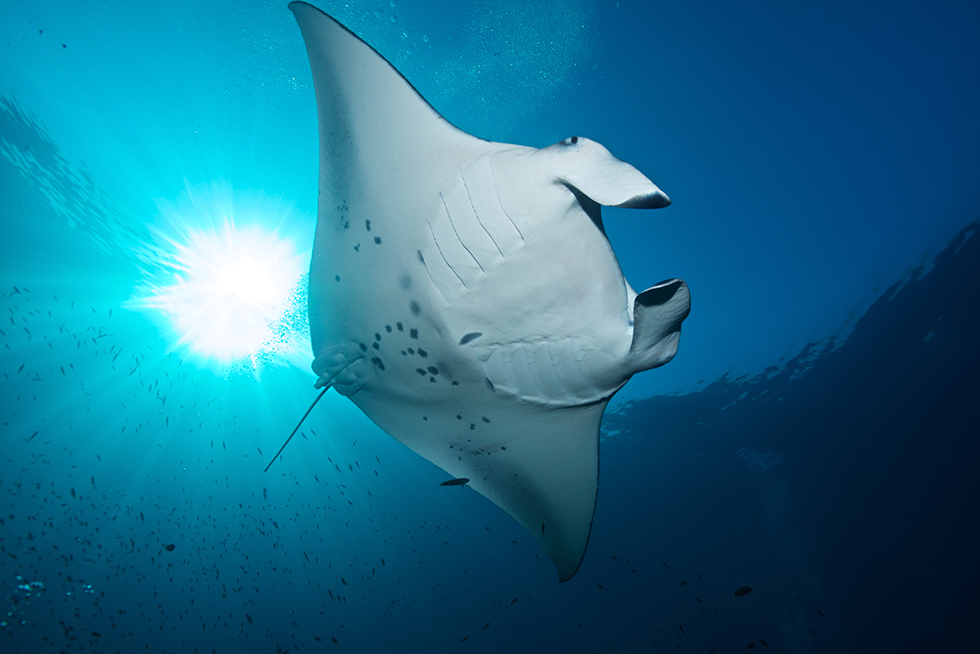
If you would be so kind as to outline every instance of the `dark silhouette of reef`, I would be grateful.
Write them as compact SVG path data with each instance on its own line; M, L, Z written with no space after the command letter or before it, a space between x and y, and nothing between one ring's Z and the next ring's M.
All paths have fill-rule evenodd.
M801 554L820 589L822 608L838 622L841 633L833 651L968 651L973 640L967 629L980 610L976 587L980 574L976 551L980 503L980 442L977 421L980 392L980 237L980 222L964 229L936 259L932 271L915 270L907 283L895 285L872 305L843 344L811 345L784 366L750 379L721 378L697 393L680 396L659 396L633 402L604 418L604 428L615 440L633 434L649 456L677 461L716 460L727 462L716 478L697 478L698 488L682 474L673 475L674 484L691 484L686 496L723 506L730 531L741 515L747 523L762 531L764 521L725 497L748 471L773 493L778 478L790 497L781 528L799 538ZM735 454L748 445L756 452L779 452L770 461L783 460L769 470L747 470ZM617 447L603 447L603 472L618 465ZM728 547L739 547L737 532L720 533ZM604 476L600 495L617 482ZM644 453L631 451L634 463ZM828 651L815 642L813 651Z

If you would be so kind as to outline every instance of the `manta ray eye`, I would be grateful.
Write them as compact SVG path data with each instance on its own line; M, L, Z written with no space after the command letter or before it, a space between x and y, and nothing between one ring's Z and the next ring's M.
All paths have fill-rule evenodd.
M577 144L578 140L578 136L573 136L562 141L562 144L566 146Z

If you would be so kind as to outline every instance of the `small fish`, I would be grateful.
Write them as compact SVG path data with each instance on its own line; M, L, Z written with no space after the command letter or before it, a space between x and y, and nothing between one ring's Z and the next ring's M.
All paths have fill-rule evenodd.
M169 552L172 551L174 551L175 547L175 544L168 544L165 546L165 550Z
M820 616L824 618L828 618L829 620L828 616L821 612L822 611L817 610L817 612Z
M440 486L465 486L470 480L467 478L456 478L441 483Z
M253 620L250 615L246 613L245 616L247 621L250 625L253 624Z
M747 586L743 586L733 591L733 596L737 597L741 597L748 594L753 590Z
M686 581L682 581L680 585L682 587L688 584L690 582Z
M769 644L765 640L760 638L759 641L759 643L768 648L769 646Z

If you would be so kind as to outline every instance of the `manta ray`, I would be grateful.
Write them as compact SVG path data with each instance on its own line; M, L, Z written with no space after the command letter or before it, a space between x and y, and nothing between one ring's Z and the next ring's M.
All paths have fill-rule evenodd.
M318 215L309 276L308 307L316 387L346 396L385 432L505 510L534 536L556 565L562 583L580 568L589 538L597 497L600 420L609 400L635 373L667 364L677 352L681 324L690 311L690 291L681 279L669 279L638 293L627 283L603 227L600 205L642 209L665 208L671 201L652 181L594 141L574 136L542 149L483 140L458 129L439 114L383 56L327 14L304 2L290 2L309 55L318 112L320 149Z

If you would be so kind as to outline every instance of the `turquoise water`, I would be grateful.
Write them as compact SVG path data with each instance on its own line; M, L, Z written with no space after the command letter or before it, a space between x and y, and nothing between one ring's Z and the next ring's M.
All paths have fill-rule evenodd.
M902 624L908 643L957 642L956 616L977 604L948 587L953 573L976 581L976 566L964 568L965 516L976 515L975 454L963 405L943 403L972 389L976 290L972 230L980 205L980 11L968 4L884 3L763 4L602 2L526 3L320 3L390 60L450 122L483 138L543 147L576 133L594 139L648 175L674 202L656 213L606 209L604 225L628 279L639 289L675 275L689 282L694 300L677 357L668 366L636 376L616 397L603 434L599 501L590 548L579 576L559 587L549 558L510 517L470 490L438 488L445 474L382 433L345 399L328 392L281 463L261 471L314 397L304 293L318 197L316 110L305 47L286 3L25 3L0 9L0 292L3 296L2 407L0 579L11 651L233 651L475 648L574 651L766 647L790 651L870 651L877 636ZM247 293L269 280L271 300L259 308L228 305L224 324L215 304L194 294L210 264L228 267L223 294ZM239 288L235 256L251 248L270 274ZM957 606L943 616L928 614L924 598ZM927 613L918 624L896 596ZM743 584L755 589L736 604L730 593ZM220 331L229 322L256 330Z

